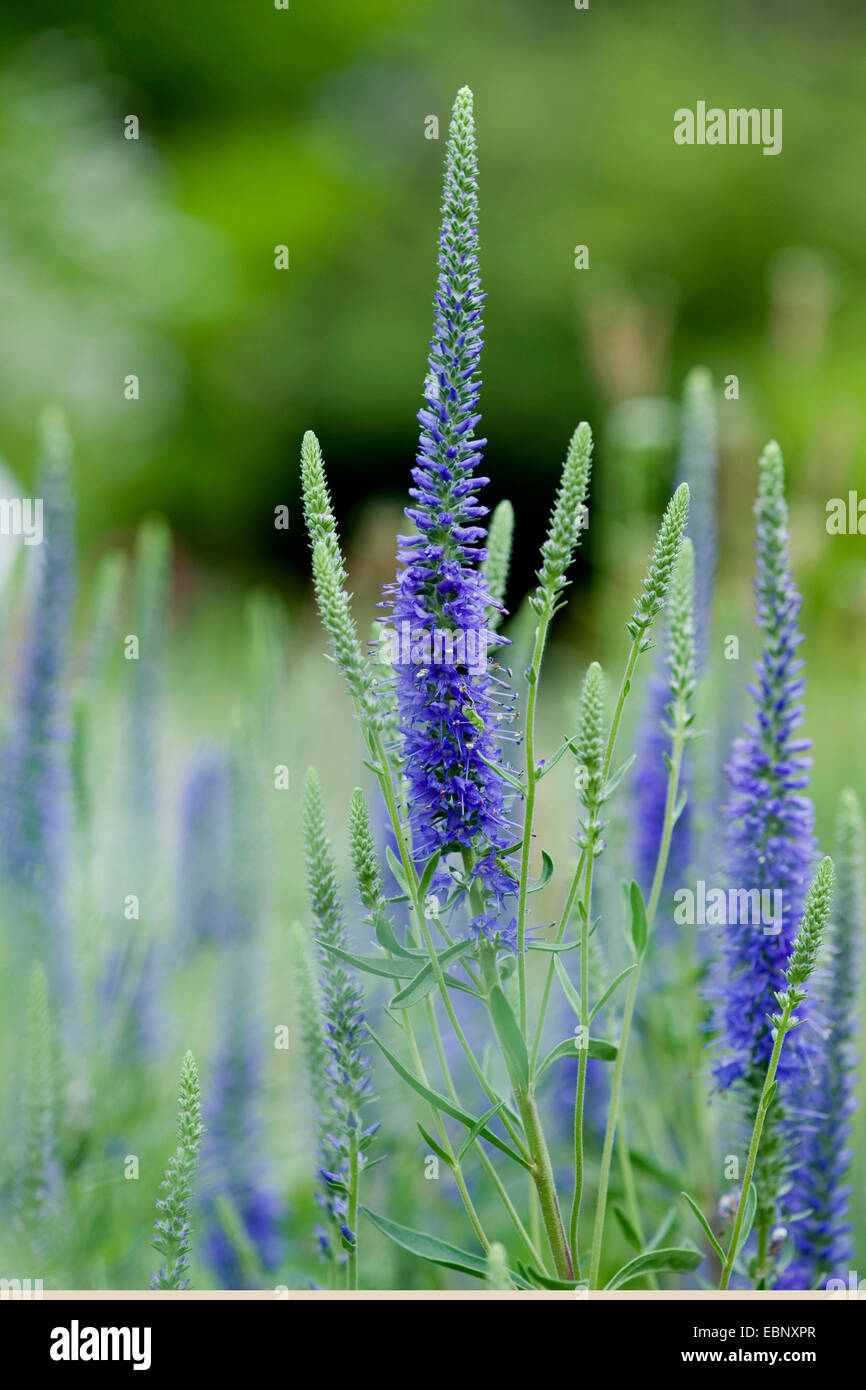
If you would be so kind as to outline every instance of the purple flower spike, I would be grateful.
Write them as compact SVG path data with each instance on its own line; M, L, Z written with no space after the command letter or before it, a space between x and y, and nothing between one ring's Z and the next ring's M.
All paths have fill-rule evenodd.
M392 657L399 717L399 735L408 787L409 820L415 854L421 859L448 845L462 846L497 873L483 876L485 890L497 903L514 888L496 855L516 837L506 815L505 783L491 765L502 761L496 738L512 712L508 686L489 669L487 646L500 641L488 626L491 597L483 571L486 509L475 494L488 480L475 475L485 440L477 438L483 303L477 253L476 157L471 91L462 89L455 102L447 150L437 288L419 448L406 515L416 524L418 535L400 537L398 560L403 567L387 593L397 650ZM436 643L436 633L449 635L453 647Z
M756 682L749 687L755 719L734 742L728 773L730 796L726 807L728 880L733 889L766 891L772 895L773 918L730 923L725 927L721 962L714 983L721 1052L714 1071L722 1090L736 1083L750 1121L774 1044L769 1020L797 931L816 850L813 807L805 792L809 779L808 741L796 736L803 719L799 616L801 599L791 575L782 456L776 444L769 444L761 457L757 515L756 621L763 635L763 648L756 665ZM755 1226L766 1233L795 1213L791 1193L780 1202L787 1166L807 1133L801 1102L816 1051L816 1019L795 1030L782 1054L778 1072L778 1098L768 1119L755 1182L760 1202ZM771 1280L775 1251L771 1248L762 1275Z
M70 819L69 754L70 730L63 691L70 640L75 588L74 506L71 485L71 449L62 418L47 411L41 428L38 499L43 511L43 539L28 552L28 561L35 571L30 614L19 660L10 729L0 758L0 864L14 937L24 970L35 958L45 961L52 998L71 1002L73 984L66 899Z

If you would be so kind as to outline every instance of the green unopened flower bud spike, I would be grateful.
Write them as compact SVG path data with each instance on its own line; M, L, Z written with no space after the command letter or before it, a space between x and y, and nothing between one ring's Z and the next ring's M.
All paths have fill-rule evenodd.
M350 606L350 597L344 587L340 562L325 538L316 542L313 553L313 573L315 593L322 621L330 639L334 660L343 674L357 710L364 721L372 726L376 723L374 690L370 670L361 647Z
M637 601L632 618L627 625L629 633L633 639L640 641L640 651L646 650L650 644L649 633L654 618L663 605L677 559L688 514L689 498L689 487L684 482L679 487L667 507L661 524L641 594Z
M494 632L501 621L512 552L514 521L514 511L510 501L504 499L495 508L492 515L486 543L487 557L483 567L483 572L493 605L489 609L488 628Z
M576 429L569 444L559 487L553 507L547 536L541 550L542 562L538 572L539 585L529 602L539 617L532 660L527 674L528 690L525 730L526 764L526 793L517 922L518 958L519 1020L522 1033L526 1033L526 976L525 957L526 901L529 878L529 862L538 771L535 759L535 715L537 689L549 625L559 606L558 600L567 582L566 573L574 558L586 520L585 501L588 492L592 457L592 435L589 425L583 421Z
M668 634L666 660L669 676L668 681L671 699L668 710L676 728L682 720L687 730L695 719L690 707L696 686L695 611L695 573L694 550L691 540L686 536L682 542L678 559L672 575L670 587Z
M581 824L581 845L586 857L586 873L580 923L580 1026L583 1043L588 1044L590 1020L589 983L589 944L594 860L602 849L600 810L603 798L603 781L602 770L604 746L603 728L605 687L602 667L595 661L588 669L582 686L579 726L575 742L577 767L586 817ZM583 1182L583 1126L588 1056L588 1045L583 1045L579 1054L574 1123L575 1187L571 1214L569 1236L573 1265L580 1278L579 1229Z
M165 1264L151 1276L151 1290L181 1290L189 1287L189 1259L193 1177L197 1166L204 1128L201 1111L199 1078L193 1054L188 1051L184 1058L181 1071L178 1102L177 1147L171 1157L161 1186L164 1196L158 1199L153 1248L165 1257Z
M301 476L304 517L312 549L320 541L324 541L338 564L342 583L346 577L335 517L325 472L323 455L316 435L309 430L304 433L301 451Z
M540 614L548 610L554 613L560 595L568 582L566 573L574 558L587 517L586 504L590 477L593 441L590 426L583 421L575 431L569 444L560 483L553 506L546 539L541 548L542 564L537 573L539 587L531 600L534 608Z

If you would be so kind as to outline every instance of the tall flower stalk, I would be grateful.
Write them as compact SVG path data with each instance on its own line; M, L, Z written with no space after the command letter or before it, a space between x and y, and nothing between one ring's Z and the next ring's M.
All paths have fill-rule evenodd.
M722 1089L735 1085L749 1114L754 1112L773 1045L764 1023L795 938L815 851L812 807L807 795L810 743L797 734L803 719L803 660L797 655L802 639L798 624L801 600L791 575L782 455L776 443L769 444L761 457L756 513L756 618L763 645L750 691L754 717L734 744L728 770L730 797L726 808L728 879L736 888L781 893L781 910L776 921L761 929L747 922L726 927L721 974L715 985L721 1048L715 1074ZM799 1139L797 1118L780 1106L775 1109L764 1140L757 1185L759 1204L756 1226L760 1252L760 1278L771 1278L770 1232L776 1227L784 1169ZM805 1029L794 1037L779 1061L781 1091L789 1102L796 1095L814 1049L814 1031Z
M590 936L589 914L591 906L594 862L603 847L601 811L604 794L602 767L604 752L603 720L604 716L604 679L601 665L593 662L587 670L582 689L579 726L575 741L575 751L585 817L581 824L579 843L587 865L580 914L580 1024L582 1045L579 1052L574 1125L575 1185L569 1232L572 1259L575 1269L581 1268L578 1236L583 1185L584 1155L583 1133L585 1096L587 1079L589 1026L591 1022L589 992L590 962L589 958Z
M402 567L388 594L392 622L398 635L409 634L411 659L394 662L394 674L403 770L407 785L408 824L415 857L421 861L445 846L458 846L473 855L475 876L496 909L514 888L513 875L499 862L502 850L515 838L507 815L505 785L494 765L502 760L496 737L509 712L508 690L484 660L460 661L454 653L437 662L424 654L436 631L461 635L482 658L487 649L491 596L483 570L486 508L476 494L489 480L476 474L485 441L477 437L483 300L477 250L477 168L471 91L462 88L454 104L447 148L433 329L420 419L421 433L406 515L418 531L399 538L398 560Z
M645 962L664 881L673 831L683 808L680 783L685 749L692 735L695 684L694 607L694 555L691 541L682 537L688 506L688 485L681 485L664 519L642 593L629 626L634 645L645 650L651 621L664 603L670 588L667 648L670 700L668 707L670 747L668 780L660 844L648 901L645 906L639 885L633 880L630 888L631 936L634 957L616 1057L600 1170L589 1277L590 1288L598 1287L613 1147L620 1119L619 1111L622 1081L642 970Z

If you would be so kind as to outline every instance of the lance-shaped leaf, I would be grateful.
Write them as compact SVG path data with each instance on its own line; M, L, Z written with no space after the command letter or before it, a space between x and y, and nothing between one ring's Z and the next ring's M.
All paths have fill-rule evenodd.
M697 1268L704 1258L700 1251L684 1248L663 1248L646 1252L636 1257L620 1268L604 1288L609 1291L618 1289L637 1278L649 1273L671 1273L690 1272Z
M390 1008L408 1008L424 999L437 985L437 978L432 964L429 960L414 977L407 986L394 996L390 1002ZM454 944L438 955L437 959L442 967L466 954L474 948L474 941L462 940ZM467 986L468 992L476 992Z
M535 1074L535 1082L539 1079L552 1063L564 1057L570 1058L579 1057L582 1051L575 1037L568 1037L551 1050L540 1064ZM586 1049L589 1058L608 1062L615 1061L618 1049L615 1045L603 1040L590 1037L587 1042Z
M513 1081L525 1090L529 1085L529 1060L526 1045L513 1011L500 986L496 985L490 990L489 1004L492 1021Z
M408 1070L372 1030L368 1029L369 1035L401 1078L419 1095L436 1109L454 1118L471 1130L477 1125L476 1118L464 1111L450 1100L423 1083ZM485 1126L477 1134L525 1168L530 1169L530 1162Z

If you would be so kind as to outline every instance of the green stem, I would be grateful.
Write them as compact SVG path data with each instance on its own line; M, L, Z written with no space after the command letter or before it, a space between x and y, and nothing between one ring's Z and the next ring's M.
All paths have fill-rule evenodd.
M467 1040L453 1007L443 971L430 932L420 895L417 870L406 844L388 764L378 730L372 730L371 741L380 766L379 783L398 846L420 932L450 1024L478 1083L487 1098L495 1104L499 1101ZM507 1115L502 1115L502 1122L517 1148L525 1156L523 1141Z
M619 690L617 702L609 732L602 771L602 788L607 780L625 704L631 685L631 680L639 653L639 641L634 640L631 647ZM580 856L572 879L555 938L557 943L561 940L571 915L584 870L586 855L585 849ZM554 972L554 961L552 956L548 966L540 1013L531 1055L533 1067L537 1059Z
M756 1114L741 1192L729 1246L720 1279L719 1290L727 1290L738 1247L742 1226L763 1130L782 1047L788 1028L793 1007L793 1002L789 996L785 1002L781 1019L776 1031L773 1049Z
M558 1276L564 1279L573 1279L573 1268L556 1190L551 1160L532 1091L519 1093L516 1097L533 1160L533 1177L538 1195L543 1219Z
M588 1046L590 1019L589 992L589 928L592 897L595 833L591 828L588 837L586 852L588 856L581 925L580 962L580 1001L581 1005L580 1026L581 1045L579 1055L574 1124L575 1182L569 1232L573 1264L580 1276L579 1227L583 1185L584 1153L584 1110L588 1057Z
M497 1104L499 1098L491 1087L462 1030L453 1007L444 974L429 929L423 903L420 898L420 884L415 866L407 846L399 814L388 762L378 731L370 730L372 750L380 765L379 779L409 887L413 906L423 941L449 1021L476 1078L490 1101ZM507 1115L503 1113L501 1119L504 1127L520 1152L525 1155L524 1142Z
M460 1165L440 1113L435 1107L431 1106L431 1112L444 1150L448 1154L457 1187L472 1225L485 1253L489 1248L490 1243L467 1189ZM413 1023L407 1010L405 1016L405 1028L416 1073L423 1085L430 1087L418 1045Z
M494 1165L482 1145L482 1141L478 1138L474 1142L473 1146L499 1195L508 1214L525 1245L529 1254L539 1267L543 1269L544 1261L526 1230L504 1186ZM445 1053L432 999L427 996L428 1015L442 1075L449 1093L455 1104L460 1105L460 1100Z
M475 1076L491 1103L498 1104L500 1099L490 1085L464 1034L454 1009L442 967L437 955L421 905L416 903L416 910L420 923L424 942L450 1024ZM523 1140L509 1119L508 1115L502 1111L500 1115L501 1121L521 1154L526 1156Z
M426 924L426 920L419 896L419 882L416 870L403 833L393 780L392 767L385 750L379 730L367 722L365 730L371 752L377 764L377 776L407 879L410 885L414 908L425 937L435 970L439 963ZM439 1112L431 1105L431 1113L444 1150L449 1157L456 1184L468 1216L484 1251L488 1251L490 1243L466 1186L461 1167ZM404 1026L417 1076L424 1085L429 1085L408 1009L404 1015ZM476 1074L482 1075L459 1028L458 1035ZM505 1116L502 1121L523 1153L522 1141L514 1132ZM485 1091L491 1099L495 1098L481 1075ZM438 978L445 987L444 977L439 966ZM363 718L363 713L356 704L358 715ZM446 992L446 1005L451 1006Z
M536 1246L540 1245L542 1241L542 1236L540 1214L540 1209L537 1192L532 1175L528 1173L529 1183L530 1217L530 1224L533 1241Z
M403 834L389 763L378 730L369 730L371 749L380 767L378 778L407 878L413 889L413 900L419 920L423 920L423 913L419 911L417 874ZM431 1113L444 1150L448 1154L458 1190L469 1218L483 1249L487 1251L490 1243L466 1186L461 1167L439 1111L431 1105ZM429 1085L409 1010L404 1012L404 1026L417 1076L424 1085ZM434 1034L438 1039L438 1024Z
M613 1146L624 1062L624 1043L628 1036L634 1011L639 967L632 974L624 1013L619 1047L616 1060L608 1115L608 1119L603 1146L590 1266L590 1288L597 1288Z
M555 953L551 953L547 968L547 972L531 1055L530 1071L534 1071L537 1061L555 968ZM560 943L570 918L584 868L586 853L585 848L581 852L554 940L555 944Z
M609 773L621 721L627 697L631 687L631 680L640 651L640 639L635 639L632 643L620 687L613 718L609 732L602 772L602 788L606 781Z
M532 1089L511 1067L508 1060L508 1051L500 1040L501 1051L509 1071L511 1085L526 1137L532 1164L531 1170L556 1271L560 1278L569 1279L573 1278L573 1268L556 1190L551 1160ZM488 990L501 984L493 946L483 945L481 949L481 964ZM491 1014L495 1032L496 1023Z
M623 1074L640 977L665 875L674 825L674 817L687 730L679 719L675 731L667 789L663 829L649 901L646 909L647 925L647 939L631 974L615 1067L602 1154L590 1269L590 1288L596 1288L598 1283L613 1147L617 1127Z
M402 862L410 887L415 911L437 979L449 1019L473 1070L489 1099L497 1100L472 1052L456 1018L426 921L423 905L420 901L417 873L404 836L388 761L378 733L372 733L372 749L380 767L379 780ZM489 1242L468 1192L462 1170L438 1112L433 1110L435 1120L443 1146L451 1161L457 1187L473 1226L484 1249L489 1249ZM492 1162L477 1139L475 1147L510 1217L532 1256L541 1267L544 1263L523 1225ZM428 999L430 1023L444 1077L456 1103L457 1097L442 1045L438 1022ZM423 1083L428 1085L409 1014L406 1010L405 1020L417 1073ZM521 1153L525 1152L522 1138L504 1114L502 1120L505 1128ZM479 983L473 973L473 983Z
M525 816L521 860L517 919L518 939L518 972L519 1022L521 1033L526 1037L526 1021L527 1013L525 947L526 912L531 844L537 781L535 753L535 714L539 676L547 633L551 617L551 611L547 609L539 618L532 660L527 675L529 685L525 723L526 779Z

